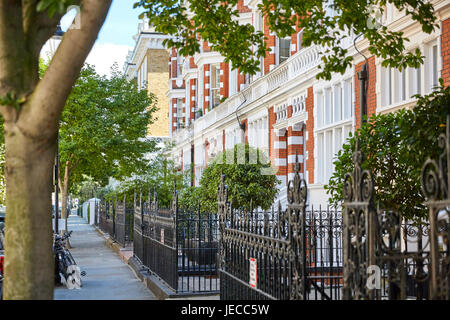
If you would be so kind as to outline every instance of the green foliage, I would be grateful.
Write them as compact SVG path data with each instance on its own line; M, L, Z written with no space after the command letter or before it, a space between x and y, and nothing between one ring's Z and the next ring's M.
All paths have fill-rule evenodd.
M64 14L68 7L78 2L79 1L71 0L40 0L36 6L36 10L39 12L47 11L50 17L52 17L56 13L60 14Z
M0 144L0 205L6 205L6 191L5 170L5 146L4 142ZM2 119L2 124L0 129L3 133L3 121Z
M388 30L386 26L374 27L376 15L372 8L379 8L381 15L385 5L391 3L400 11L404 11L411 19L420 23L424 32L431 33L438 25L432 4L426 0L354 0L351 4L346 0L334 0L331 6L337 14L331 16L326 7L327 1L305 0L264 0L257 7L263 13L271 31L275 32L280 38L293 34L297 28L303 29L303 46L307 47L313 44L323 47L323 62L318 78L330 79L333 72L344 73L346 69L352 65L352 57L346 57L348 51L340 46L341 41L350 35L362 35L368 40L370 53L383 59L383 65L397 68L414 67L423 62L423 57L419 51L407 52L404 44L409 40L400 32ZM226 62L232 62L233 67L246 74L255 74L259 69L259 58L264 57L267 51L266 40L263 33L249 24L239 24L236 6L238 0L225 1L217 0L194 0L187 2L171 0L139 0L133 6L145 9L140 17L146 16L157 31L175 36L166 42L169 47L176 47L182 55L188 56L200 51L199 37L211 44L211 49L223 55ZM186 9L185 4L190 5Z
M79 183L75 186L73 194L74 194L74 197L78 197L79 199L79 203L80 205L86 201L90 199L95 197L99 197L99 190L101 190L101 185L97 182L91 177L84 175L83 177L83 181Z
M217 212L217 193L221 178L222 172L225 176L225 182L228 187L228 196L233 208L241 208L245 210L252 208L260 207L266 209L270 208L278 193L277 186L279 182L271 168L270 163L263 153L259 149L255 149L246 144L237 144L234 148L218 154L216 158L212 161L204 171L200 180L200 189L202 208L211 212ZM254 159L258 161L249 161L249 159Z
M179 193L178 204L181 209L186 211L196 213L199 209L205 212L206 208L211 209L204 205L202 201L203 200L202 193L203 189L198 187L189 186L183 188ZM215 212L217 208L214 210L209 210L209 212Z
M141 0L134 4L134 8L141 7L145 9L140 18L147 16L158 32L174 35L175 37L164 42L169 46L178 48L181 54L186 56L193 55L200 50L199 37L212 44L212 50L224 53L227 62L232 61L233 65L239 67L244 73L258 67L257 62L252 50L252 45L256 45L259 56L263 56L266 49L263 33L255 30L253 26L248 24L240 24L236 18L239 14L235 6L238 1L234 0L226 2L216 0L200 1L189 1L191 11L195 13L193 17L188 17L187 11L182 2L171 0L156 1L150 0Z
M355 146L356 136L359 136L360 148L364 155L362 167L371 171L375 181L375 192L374 199L382 208L395 210L408 219L426 215L426 209L423 205L424 199L421 190L421 169L427 158L437 159L442 151L437 143L439 134L445 132L446 118L450 113L450 87L444 88L441 78L441 87L431 94L423 97L417 96L418 100L417 105L411 110L403 110L393 113L373 115L369 120L367 124L362 126L343 146L334 163L335 171L325 188L330 196L330 203L335 206L343 203L343 180L345 173L353 171L352 154Z
M177 171L173 162L169 157L170 150L171 146L169 145L153 154L146 169L143 173L121 181L118 187L107 194L107 198L113 198L117 195L122 200L125 193L127 199L131 202L134 198L134 192L136 191L138 199L141 191L143 196L143 201L147 200L150 191L152 202L155 190L157 193L158 205L161 207L169 207L173 196L174 184L176 180L177 189L181 190L183 187L183 176Z
M0 97L0 105L5 106L11 106L17 110L19 110L21 105L26 102L26 98L24 97L17 97L17 95L13 92L8 92L4 97Z
M64 177L66 166L69 168L71 184L83 181L83 175L87 175L104 185L108 183L108 178L113 177L117 179L141 173L147 169L148 161L143 157L146 153L154 151L156 142L146 138L148 124L153 123L153 115L156 109L154 95L144 90L138 90L136 83L125 79L124 75L117 71L117 67L113 68L111 78L99 76L91 66L86 65L82 70L63 111L60 127L59 147L60 151L60 177Z

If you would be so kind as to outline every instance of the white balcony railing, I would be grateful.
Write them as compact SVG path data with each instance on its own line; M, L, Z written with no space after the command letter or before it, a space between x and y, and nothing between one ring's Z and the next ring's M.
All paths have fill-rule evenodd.
M246 88L235 94L206 114L196 120L193 124L194 128L193 133L194 137L201 134L204 128L211 128L214 124L219 122L229 115L235 112L238 107L242 108L256 100L266 95L283 86L290 81L301 76L317 67L321 62L321 48L317 46L312 46L303 49L292 56L267 74L250 83ZM293 111L293 116L305 111L305 105L306 93L298 97L292 99ZM287 118L287 103L277 112L277 122ZM353 37L351 37L346 42L351 43ZM176 136L180 135L183 130L179 133L175 133Z
M292 108L293 108L292 112L292 116L294 116L301 113L305 111L306 103L306 94L302 94L304 95L301 95L292 99Z
M287 103L284 103L284 104L277 106L275 109L276 118L276 122L279 122L287 119L288 117L288 107Z

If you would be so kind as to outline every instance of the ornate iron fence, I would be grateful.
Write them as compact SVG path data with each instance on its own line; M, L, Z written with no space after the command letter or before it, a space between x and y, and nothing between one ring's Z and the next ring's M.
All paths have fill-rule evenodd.
M216 215L202 213L199 206L198 212L188 212L179 210L176 221L177 239L178 267L178 276L179 278L177 291L181 293L188 292L192 293L215 292L219 292L219 286L220 284L217 271L218 237L218 221Z
M361 168L363 157L357 141L354 157L354 171L345 175L343 212L336 209L307 206L307 187L299 172L300 165L296 162L294 179L287 186L287 208L283 210L280 205L268 211L233 209L223 177L218 190L218 216L189 212L179 211L177 191L175 186L171 209L159 208L156 193L142 204L142 193L137 203L135 196L133 240L135 257L179 293L217 292L220 288L221 299L301 299L305 300L364 299L450 299L450 140L450 116L447 120L447 133L438 139L444 151L438 160L427 160L422 169L422 190L427 199L425 204L429 209L429 218L413 222L404 220L398 212L375 206L373 197L375 188L372 173ZM125 201L117 205L112 225L113 233L118 240L126 225ZM106 230L110 228L108 210L102 207L100 211L100 227Z
M124 247L132 243L133 237L133 222L134 207L127 207L126 199L126 195L124 195L123 201L118 201L116 196L115 202L112 229L113 232L109 234L114 238L117 243Z
M153 193L153 200L142 203L142 192L139 197L139 201L135 201L133 247L135 257L152 272L157 275L176 292L182 294L193 294L219 292L219 281L216 270L218 233L217 220L214 216L201 214L200 211L193 213L179 210L178 205L177 191L175 186L171 208L159 208L156 189ZM151 194L149 190L148 199L152 199Z
M100 219L99 223L99 227L103 232L107 233L111 236L115 235L114 234L114 223L113 221L114 217L113 206L111 202L102 201L101 203L100 201L99 212Z
M302 296L307 300L331 300L342 299L343 272L342 233L342 212L334 208L328 207L324 210L320 205L317 209L312 205L306 210L305 229L305 236L301 239L305 244L304 249L306 253L306 270L305 275L307 282L311 289L308 294Z
M341 213L336 210L322 208L306 210L307 189L305 181L300 178L299 165L297 161L294 179L288 183L287 193L288 205L284 211L279 203L277 210L265 211L234 209L228 199L227 187L223 177L218 191L220 228L220 255L221 299L229 300L242 299L289 299L322 300L337 299L341 298L342 276L342 232Z
M429 221L405 222L398 212L390 210L375 208L373 198L374 184L371 172L361 169L363 155L360 150L358 140L354 154L354 169L352 174L346 174L344 185L344 299L450 299L450 253L449 212L450 202L447 191L450 165L449 145L450 131L450 120L447 118L447 135L441 135L440 144L444 151L438 162L429 159L424 165L422 172L422 189L428 200L425 204L429 209Z
M446 125L446 134L439 135L439 145L443 150L438 160L429 159L424 165L422 172L422 189L427 200L426 204L429 209L430 233L431 267L430 290L432 299L450 299L450 212L450 194L449 190L450 186L450 117L448 114Z
M115 212L114 224L115 226L114 238L120 245L125 246L126 242L125 230L126 226L126 196L125 194L122 202L121 202L116 199Z

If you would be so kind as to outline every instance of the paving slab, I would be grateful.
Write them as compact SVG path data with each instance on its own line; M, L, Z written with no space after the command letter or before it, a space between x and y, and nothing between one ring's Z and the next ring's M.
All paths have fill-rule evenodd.
M69 290L64 286L59 286L55 288L54 295L54 300L155 300L155 296L151 292L136 276L132 268L123 261L106 243L104 238L97 232L93 226L87 224L82 218L75 215L70 215L68 221L68 230L74 230L70 239L70 244L72 247L70 251L81 270L87 273L86 277L82 277L82 288Z

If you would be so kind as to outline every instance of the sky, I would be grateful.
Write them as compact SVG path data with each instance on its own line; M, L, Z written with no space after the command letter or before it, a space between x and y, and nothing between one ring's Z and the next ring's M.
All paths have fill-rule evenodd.
M105 22L100 32L97 40L86 61L88 63L94 65L98 73L108 75L111 67L114 62L118 62L119 70L122 70L125 60L129 50L133 50L135 42L133 38L137 31L139 20L138 15L144 11L140 8L133 9L133 4L137 1L133 0L113 0L112 4ZM77 11L73 9L64 16L61 21L61 26L64 32L70 27ZM48 44L47 43L42 52L48 51Z

